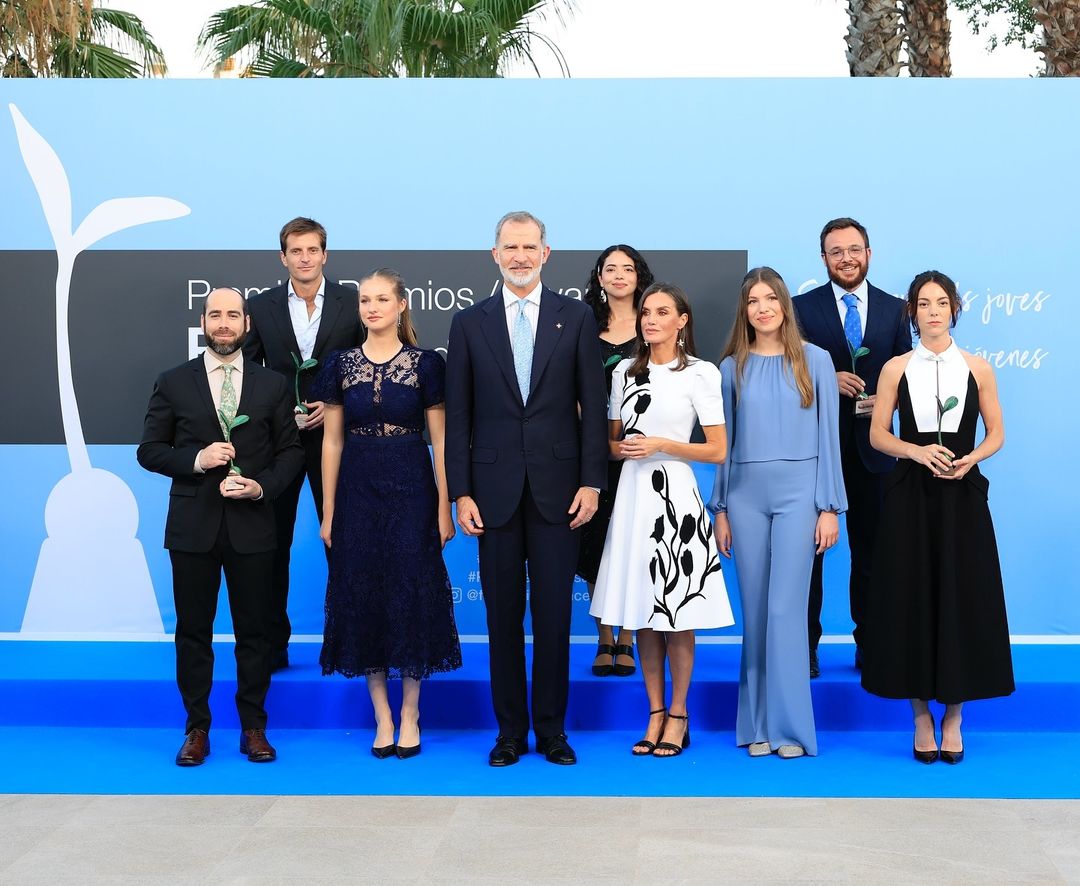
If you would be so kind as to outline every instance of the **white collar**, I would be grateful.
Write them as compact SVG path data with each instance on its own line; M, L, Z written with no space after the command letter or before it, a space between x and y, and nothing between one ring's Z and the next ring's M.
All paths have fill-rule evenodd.
M835 299L840 302L846 294L850 293L856 296L860 303L867 304L868 294L868 283L865 278L855 290L846 290L834 282L830 280Z
M325 285L325 277L323 274L320 278L319 287L315 297L317 302L324 297ZM289 279L287 292L289 298L300 298L295 291L291 277Z
M203 352L205 368L208 374L224 366L230 366L242 374L243 372L243 354L242 350L238 350L235 359L230 363L220 360L216 354L208 346Z
M963 362L963 357L955 341L950 338L950 346L938 355L924 346L921 341L914 347L914 356L924 360L932 362L950 363Z
M531 302L539 308L542 288L542 281L538 280L534 288L525 297L520 297L514 293L504 284L502 288L504 303L504 310L523 301Z

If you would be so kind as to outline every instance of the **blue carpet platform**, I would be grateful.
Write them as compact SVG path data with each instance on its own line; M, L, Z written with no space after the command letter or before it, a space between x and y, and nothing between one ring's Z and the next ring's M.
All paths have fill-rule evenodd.
M276 764L256 766L239 756L231 644L217 644L212 755L205 765L195 770L175 768L171 759L182 739L183 712L174 683L172 643L2 642L0 651L0 793L595 795L1080 798L1080 648L1076 646L1014 646L1017 692L1009 698L972 703L965 715L966 760L960 766L920 765L911 759L910 715L906 703L879 700L860 689L849 645L822 645L822 677L813 683L820 756L787 762L774 757L753 760L733 744L739 646L731 644L699 645L691 704L692 746L678 759L633 758L628 750L645 724L646 705L640 677L596 679L590 672L592 645L572 646L572 683L567 727L581 762L575 767L553 767L534 753L506 771L486 767L486 754L495 733L488 691L486 644L464 644L465 668L426 682L422 694L423 753L412 761L376 760L367 751L374 733L364 681L320 676L316 644L293 644L290 668L275 676L269 698L270 734L280 754Z

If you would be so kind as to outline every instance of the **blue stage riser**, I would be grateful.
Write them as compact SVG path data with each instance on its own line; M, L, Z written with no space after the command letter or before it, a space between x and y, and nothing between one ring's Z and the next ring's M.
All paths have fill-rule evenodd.
M181 727L184 716L175 685L173 649L168 643L46 643L2 642L0 652L0 726L110 726L132 728ZM970 730L1023 731L1034 727L1056 732L1080 732L1080 646L1018 646L1013 648L1018 691L1010 697L969 704L964 725ZM271 727L293 729L366 729L373 721L364 681L322 676L317 665L317 644L294 644L291 649L292 667L275 676L268 700ZM852 646L821 646L823 676L812 683L817 729L828 731L886 731L908 729L911 714L906 702L880 699L863 692L851 662ZM572 646L570 703L567 730L627 730L645 722L647 704L640 676L598 678L591 675L592 646ZM423 683L421 703L423 723L433 729L495 730L489 691L486 644L469 643L463 646L465 666L454 674L441 675ZM739 645L700 645L689 706L695 727L711 730L733 730L736 709ZM212 703L216 726L236 727L232 646L217 643L216 677ZM396 681L391 688L395 698L401 690Z

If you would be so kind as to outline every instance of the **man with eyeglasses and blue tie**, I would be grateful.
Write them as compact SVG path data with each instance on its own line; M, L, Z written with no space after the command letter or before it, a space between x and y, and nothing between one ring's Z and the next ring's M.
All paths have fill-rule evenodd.
M912 350L911 335L903 301L869 284L866 280L871 254L867 230L857 220L845 217L830 220L820 234L821 254L830 282L793 299L798 321L806 340L828 351L834 361L840 393L839 429L842 467L848 500L845 522L850 552L849 596L851 617L854 623L855 668L861 668L862 625L868 598L873 548L878 527L885 475L896 465L895 459L870 447L869 427L880 370L889 359ZM811 678L820 676L817 647L821 637L822 579L823 555L817 555L812 572L808 614Z
M458 313L452 321L447 353L445 458L449 497L456 502L458 523L466 535L478 538L480 575L487 615L492 699L500 733L489 755L490 766L511 766L527 751L530 717L538 751L550 762L565 765L577 762L564 730L569 681L569 643L572 590L580 543L580 529L596 512L599 490L606 483L608 457L605 380L593 312L583 302L561 295L541 284L541 270L550 252L543 223L528 212L510 212L498 222L492 254L504 282L491 297ZM527 692L523 621L526 607L526 570L534 641L531 704Z

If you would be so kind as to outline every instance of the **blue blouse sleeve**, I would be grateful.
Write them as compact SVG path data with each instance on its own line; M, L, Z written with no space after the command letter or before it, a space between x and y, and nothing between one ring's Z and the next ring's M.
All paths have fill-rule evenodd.
M422 401L425 409L440 405L445 402L445 383L446 365L444 360L438 352L430 350L423 350L421 355L418 367Z
M814 395L818 426L818 450L815 504L818 511L845 512L848 505L842 472L839 439L839 391L834 368L830 357L824 350L808 344L806 350L814 387Z
M720 365L721 386L723 411L727 437L727 458L717 468L713 491L707 506L713 514L726 513L730 474L735 448L736 424L735 369L734 360L728 357Z
M320 401L332 405L341 405L343 401L339 372L342 351L334 351L324 360L310 389L308 395L309 401Z

